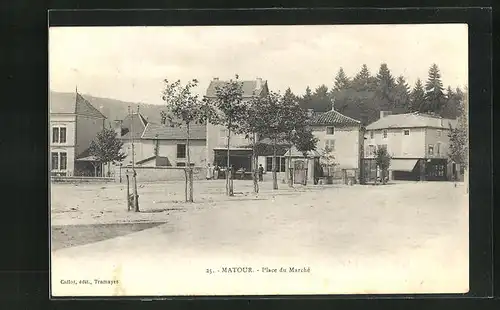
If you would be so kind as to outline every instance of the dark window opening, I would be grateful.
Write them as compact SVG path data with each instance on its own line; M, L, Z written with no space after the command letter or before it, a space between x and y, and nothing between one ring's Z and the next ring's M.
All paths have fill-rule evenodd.
M177 158L186 158L186 145L184 144L177 144Z
M52 142L54 143L58 143L59 141L59 128L53 128L52 131Z
M59 162L58 157L58 153L56 152L52 152L51 155L51 169L54 170L58 170L58 165L59 167L58 162Z
M66 143L66 128L60 128L60 141L58 142L62 143Z
M67 168L67 154L62 152L61 154L60 152L60 170L66 170Z

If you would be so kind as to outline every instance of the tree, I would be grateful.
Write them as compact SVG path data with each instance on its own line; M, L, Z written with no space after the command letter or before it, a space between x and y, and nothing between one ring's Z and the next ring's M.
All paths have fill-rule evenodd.
M323 150L321 154L320 161L321 166L322 168L327 170L327 176L332 176L331 173L331 168L333 168L338 164L335 160L334 152L331 148L327 146Z
M277 145L278 141L285 141L289 138L290 134L295 128L299 126L302 119L298 111L303 111L296 100L291 95L280 95L279 93L271 91L265 96L258 99L258 103L252 106L255 106L258 112L258 116L253 125L254 129L263 137L267 137L272 141L273 151L272 167L273 179L273 189L278 189L277 174L276 155Z
M162 99L166 104L166 111L162 111L161 115L163 125L168 120L171 127L186 127L186 149L187 167L185 170L187 174L186 182L189 182L189 196L187 201L192 202L194 201L193 189L193 169L191 165L190 154L190 134L191 126L196 123L203 124L206 118L206 108L204 103L199 99L198 95L192 93L192 89L198 85L198 81L194 79L190 81L185 85L182 85L180 79L172 83L165 79L164 81L165 87L162 92Z
M308 167L308 156L309 152L316 150L318 141L319 141L313 134L311 129L305 125L304 127L297 130L293 138L293 143L299 152L301 152L303 155ZM307 173L304 181L304 185L307 185Z
M460 110L463 99L463 93L458 86L455 91L449 86L447 87L445 96L446 104L441 108L440 114L443 118L454 119L458 118L460 115Z
M355 77L353 79L352 84L353 88L357 91L371 91L375 89L376 85L376 80L371 74L366 64L363 64L359 73L357 73Z
M443 90L443 85L441 79L441 75L438 66L434 63L429 70L428 79L425 85L425 103L424 108L420 110L420 112L427 113L434 113L438 114L441 110L443 105L445 104L446 100Z
M312 96L312 92L309 86L307 86L306 89L305 94L300 98L299 99L299 103L302 108L305 109L313 108L312 105L312 100L313 100Z
M238 74L236 75L234 81L233 79L221 86L216 87L216 99L211 99L205 98L205 101L210 108L209 110L208 121L215 125L223 125L227 130L227 158L226 167L226 195L233 196L233 184L229 177L229 171L231 167L230 160L230 143L231 133L236 133L241 131L240 125L246 116L246 106L243 102L243 95L242 84L239 80Z
M378 168L380 169L381 173L381 179L383 184L385 185L386 183L386 174L391 162L391 157L388 153L387 149L384 147L379 147L375 152L375 161Z
M466 170L468 166L468 116L468 102L467 91L463 95L463 99L460 103L459 112L459 116L457 119L457 123L454 129L450 123L450 128L449 135L450 141L448 157L454 163L458 164ZM453 177L456 179L456 176Z
M404 77L402 76L398 76L396 84L394 90L394 97L393 95L395 109L399 112L400 111L406 113L406 112L410 112L410 92L409 87Z
M108 164L108 177L110 174L110 163L120 163L126 158L126 154L122 153L123 142L117 138L117 133L113 129L109 128L105 128L96 135L95 139L91 141L89 149L90 155L95 157L96 161L92 162L94 166L94 171L97 175L97 164Z
M382 110L388 110L394 108L394 102L393 98L394 96L393 91L394 93L395 83L394 78L391 73L386 63L382 63L380 67L376 77L377 89L377 97L380 102L379 104Z
M349 88L351 83L350 79L348 77L345 73L342 67L341 66L335 78L334 83L334 90L338 91Z
M409 112L416 112L420 111L424 109L425 101L425 92L422 83L420 79L417 79L416 83L410 95L410 104L408 113Z

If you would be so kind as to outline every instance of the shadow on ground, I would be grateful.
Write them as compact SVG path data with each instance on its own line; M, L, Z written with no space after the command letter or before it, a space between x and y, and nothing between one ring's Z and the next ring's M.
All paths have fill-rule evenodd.
M54 250L83 245L117 237L155 227L166 222L140 223L126 223L104 224L79 225L52 226L51 243L51 249Z

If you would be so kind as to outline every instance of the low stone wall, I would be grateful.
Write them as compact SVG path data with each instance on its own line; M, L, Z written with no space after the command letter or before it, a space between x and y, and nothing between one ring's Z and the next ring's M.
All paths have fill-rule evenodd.
M106 183L110 182L114 182L116 180L112 177L94 177L74 176L52 176L51 178L51 182L56 183L97 183L102 182Z
M185 181L185 174L184 169L169 168L149 167L136 167L135 170L137 174L136 178L138 182L146 182L169 181ZM198 167L193 167L193 180L202 180L206 178L206 168ZM122 182L126 182L126 174L127 168L122 168L121 174L122 178Z

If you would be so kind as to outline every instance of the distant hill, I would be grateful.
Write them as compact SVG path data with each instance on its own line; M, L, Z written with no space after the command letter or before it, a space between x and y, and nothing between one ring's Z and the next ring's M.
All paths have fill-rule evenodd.
M114 99L98 97L86 94L80 94L86 99L97 109L104 115L107 117L107 125L113 125L114 120L122 120L128 115L128 107L130 106L132 111L137 111L137 107L139 104L139 112L149 121L156 123L160 123L161 120L160 113L165 106L160 105L156 105L133 102L128 102ZM50 91L53 96L58 96L62 98L72 98L72 93Z

